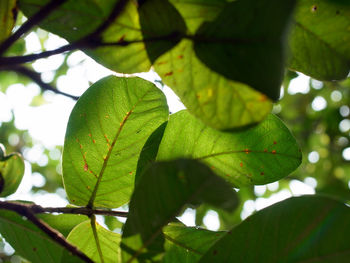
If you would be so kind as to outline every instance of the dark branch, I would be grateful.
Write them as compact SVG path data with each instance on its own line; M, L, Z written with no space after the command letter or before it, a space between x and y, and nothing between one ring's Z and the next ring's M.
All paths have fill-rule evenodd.
M77 49L92 48L97 48L100 42L100 34L121 14L129 0L119 0L114 7L111 13L107 19L95 30L91 33L79 40L71 44L66 45L51 51L45 51L38 54L34 54L25 56L5 57L0 57L0 65L12 65L25 63L33 61L41 58L45 58L54 55L59 54ZM120 45L126 45L121 43ZM63 1L65 0L58 0Z
M9 67L0 68L0 71L14 71L28 77L29 78L36 83L44 90L48 90L53 92L57 94L63 95L73 99L74 100L78 100L79 98L80 97L76 96L62 92L53 87L49 84L42 81L40 74L36 72L31 70L28 68L24 66L7 66Z
M58 208L52 207L47 207L45 208L38 205L30 205L30 207L33 213L54 213L75 214L79 214L88 216L95 215L115 216L120 217L126 217L128 216L128 212L116 211L101 209L92 209L85 207L56 207Z
M7 39L0 45L0 55L1 55L15 42L26 33L33 27L37 25L59 6L65 2L67 0L52 0L24 23L18 30Z
M169 34L171 35L159 36L140 40L136 40L128 41L123 40L115 42L102 42L91 39L85 39L85 41L81 41L66 45L56 49L42 52L37 54L33 54L24 56L0 57L0 65L13 65L25 63L34 61L38 59L50 57L50 56L59 54L77 49L82 49L80 50L88 49L92 49L100 47L113 46L127 46L131 44L140 43L149 43L159 41L168 41L177 42L181 40L181 38L189 38L189 36L182 36L178 34Z
M78 249L78 248L67 242L63 235L56 230L52 228L47 224L41 220L37 218L31 209L29 205L12 202L0 201L0 208L12 211L22 216L24 216L41 230L47 234L51 239L65 248L73 254L77 256L86 262L93 263L93 261Z

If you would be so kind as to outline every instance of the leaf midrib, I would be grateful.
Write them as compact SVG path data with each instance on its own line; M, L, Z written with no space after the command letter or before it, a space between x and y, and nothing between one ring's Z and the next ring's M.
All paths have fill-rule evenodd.
M149 88L138 100L133 106L126 114L123 119L114 138L109 150L105 158L96 183L89 201L87 205L87 207L93 208L94 207L93 203L94 203L96 197L97 191L102 180L103 175L108 163L110 157L121 132L122 132L124 126L126 122L137 106L149 92L150 90Z

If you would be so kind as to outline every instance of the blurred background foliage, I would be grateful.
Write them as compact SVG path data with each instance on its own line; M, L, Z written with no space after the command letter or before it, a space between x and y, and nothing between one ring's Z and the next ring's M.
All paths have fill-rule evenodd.
M273 112L281 118L294 135L299 143L303 152L303 163L295 172L278 182L263 186L248 187L238 190L240 201L238 209L231 214L203 205L194 209L185 210L192 216L196 225L216 229L229 229L251 214L273 203L294 195L320 193L331 196L350 204L350 107L350 78L340 82L321 82L287 70L281 93L281 99L274 106ZM38 138L34 139L28 130L16 125L17 112L12 109L10 114L3 109L10 96L27 96L27 93L18 95L18 86L32 91L26 102L30 108L41 107L52 102L57 95L50 91L44 91L26 77L14 72L0 71L0 143L4 144L8 152L20 152L26 160L27 179L22 183L27 183L27 189L31 195L53 193L65 199L60 165L62 149L62 145L46 145ZM44 70L38 68L35 62L26 65L40 74L42 79L54 87L58 86L61 78L78 71L86 63L91 63L91 60L78 51L59 55L59 59L45 59L40 62L49 66ZM41 50L51 49L52 42L65 41L43 30L37 28L25 38L18 41L7 51L7 55L19 55L33 53L33 40ZM7 247L8 245L0 237L0 262L23 262L23 260ZM64 91L76 95L81 94L81 87L76 86L80 84L86 89L93 81L85 71L86 79L70 83L69 88ZM115 218L109 217L105 222L106 226L112 230L120 231L122 224ZM16 23L22 23L26 20L20 13ZM210 222L216 221L216 225L209 227ZM67 98L73 106L73 100ZM48 125L42 121L43 126ZM34 115L27 118L35 118Z

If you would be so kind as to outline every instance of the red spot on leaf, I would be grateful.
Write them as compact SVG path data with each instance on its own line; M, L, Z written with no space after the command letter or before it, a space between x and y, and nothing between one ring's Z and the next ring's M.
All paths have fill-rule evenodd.
M276 150L272 150L272 152L271 150L272 154L276 154Z
M88 164L86 162L84 165L84 171L88 171Z
M91 133L89 133L88 136L91 137L92 137Z
M92 141L95 145L96 142L94 138Z
M183 59L184 56L182 55L180 55L179 54L178 59Z
M247 155L249 152L252 152L248 149L246 149L244 150Z
M277 144L277 142L275 141L273 141L273 144Z
M240 166L241 167L243 167L243 163L241 161Z

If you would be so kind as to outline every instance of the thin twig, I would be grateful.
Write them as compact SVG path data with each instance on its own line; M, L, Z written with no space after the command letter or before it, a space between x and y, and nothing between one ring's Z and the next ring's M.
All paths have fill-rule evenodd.
M24 23L18 30L3 42L0 46L0 55L1 55L13 44L21 37L28 32L33 27L37 25L47 17L53 11L58 7L63 4L66 0L52 0Z
M88 49L92 49L100 47L115 46L127 46L131 44L142 43L149 43L159 41L168 41L177 42L183 38L190 38L189 36L177 34L169 34L171 35L160 36L144 39L127 41L123 40L115 42L102 42L90 39L86 39L85 41L81 41L66 45L53 50L45 51L39 53L22 56L0 57L0 65L13 65L31 62L42 58L46 58L55 55L60 54L77 49L82 49L80 50Z
M57 94L63 95L70 98L74 100L78 100L80 96L76 96L60 91L49 84L42 81L40 74L36 72L31 70L28 68L24 66L14 65L13 67L12 65L7 67L1 68L0 66L0 71L14 71L28 77L29 78L36 83L44 90L48 90L53 92Z
M102 209L92 209L85 207L43 207L39 205L29 204L31 205L29 205L33 213L54 213L75 214L79 214L88 216L95 215L115 216L118 217L126 217L128 216L128 212L119 211L115 211Z
M0 208L12 211L22 216L24 216L41 230L47 234L53 241L59 244L72 253L72 254L77 256L86 262L93 263L93 261L82 252L78 248L67 242L63 235L56 230L52 228L45 222L37 218L28 205L19 203L13 202L0 201Z

